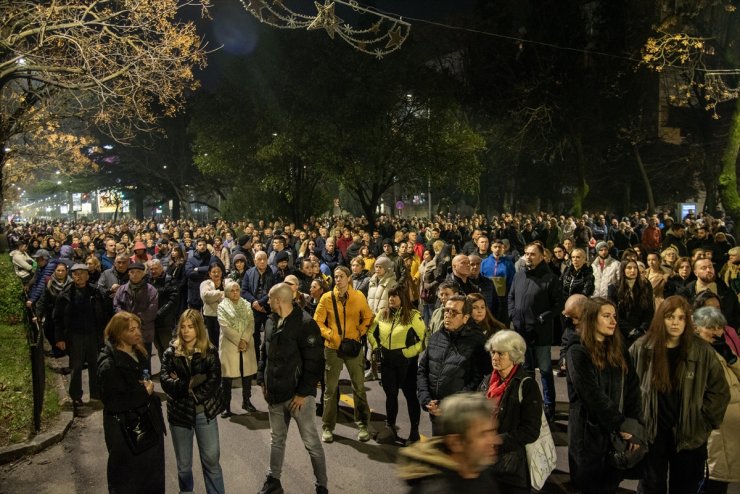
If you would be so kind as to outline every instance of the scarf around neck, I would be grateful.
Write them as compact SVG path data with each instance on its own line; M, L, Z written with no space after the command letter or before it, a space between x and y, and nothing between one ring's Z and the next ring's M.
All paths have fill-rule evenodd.
M502 381L500 376L496 370L492 372L487 393L487 398L491 399L495 398L500 399L503 395L519 367L519 364L513 366L507 378Z

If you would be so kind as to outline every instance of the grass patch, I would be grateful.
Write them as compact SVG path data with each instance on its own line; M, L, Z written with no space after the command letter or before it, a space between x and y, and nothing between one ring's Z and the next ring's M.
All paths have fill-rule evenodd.
M31 378L31 363L25 328L22 322L23 312L23 305L19 295L22 289L19 281L13 271L9 257L5 254L0 254L0 277L3 281L0 285L0 447L27 440L33 432L33 398ZM42 414L42 425L58 416L60 410L58 393L54 387L55 374L47 370L44 410Z

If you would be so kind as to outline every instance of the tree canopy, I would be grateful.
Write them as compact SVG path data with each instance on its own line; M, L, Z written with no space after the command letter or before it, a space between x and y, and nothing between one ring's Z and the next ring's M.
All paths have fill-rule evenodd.
M173 0L59 0L39 2L28 0L0 0L0 164L4 177L32 177L29 171L47 166L73 171L80 169L80 159L61 159L88 142L78 127L86 125L97 127L121 140L132 139L136 133L151 130L159 117L173 115L180 107L186 93L199 87L192 69L205 66L206 47L196 32L194 23L178 20L178 13L181 9L198 5L205 10L209 1Z

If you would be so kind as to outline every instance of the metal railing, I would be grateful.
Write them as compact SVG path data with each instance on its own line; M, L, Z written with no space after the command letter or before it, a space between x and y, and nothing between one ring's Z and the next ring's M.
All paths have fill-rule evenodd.
M29 353L31 364L33 399L33 412L34 432L37 433L41 430L41 417L44 405L45 389L45 373L46 369L44 347L44 334L37 320L34 320L34 314L32 310L25 306L26 296L23 294L21 295L24 306L24 321L29 349Z

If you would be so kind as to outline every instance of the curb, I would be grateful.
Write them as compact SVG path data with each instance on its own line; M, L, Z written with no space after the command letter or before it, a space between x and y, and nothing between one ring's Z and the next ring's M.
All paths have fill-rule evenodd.
M59 416L47 431L37 435L26 442L0 448L0 465L6 464L25 456L37 453L61 441L64 437L70 428L74 419L74 412L62 410ZM60 391L60 402L63 402L62 397L66 395L63 376L60 374L56 374L56 386Z

